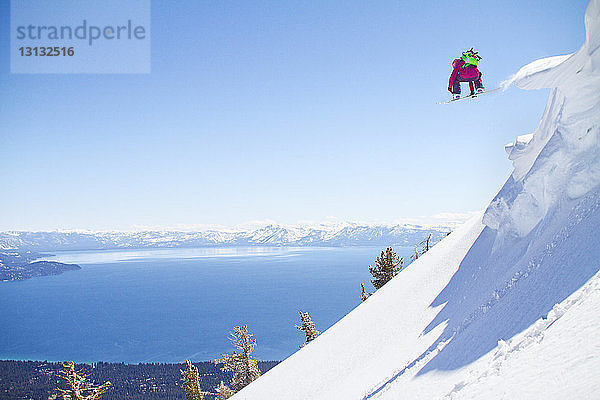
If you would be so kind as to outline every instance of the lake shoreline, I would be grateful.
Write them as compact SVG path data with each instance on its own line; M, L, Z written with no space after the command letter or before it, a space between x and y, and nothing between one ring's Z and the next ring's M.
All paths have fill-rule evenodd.
M45 259L55 256L51 254L44 254L28 251L10 250L8 251L0 251L0 282L8 282L21 281L37 277L56 275L69 271L79 270L82 268L78 264L64 263L56 261L49 261Z
M304 341L303 333L293 326L299 324L298 310L309 312L318 330L325 331L360 304L360 285L362 281L372 292L369 268L383 249L376 247L329 248L251 247L219 249L156 249L113 251L53 251L52 261L76 264L83 268L76 273L15 282L9 285L0 285L0 308L11 311L0 316L0 358L21 360L58 360L123 362L130 364L149 362L181 362L185 360L211 360L233 350L227 338L234 326L246 325L258 341L254 357L265 360L282 360L294 353ZM413 251L412 247L396 248L399 255L408 258Z

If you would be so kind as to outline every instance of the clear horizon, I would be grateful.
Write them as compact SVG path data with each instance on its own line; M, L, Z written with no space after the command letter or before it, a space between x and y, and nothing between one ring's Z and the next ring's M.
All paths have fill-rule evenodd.
M43 229L8 229L0 230L0 233L15 232L109 232L120 232L124 233L160 231L167 232L200 232L213 230L232 231L249 231L262 228L271 225L285 227L300 227L305 228L334 227L337 225L343 225L354 224L364 226L385 226L408 225L417 225L425 228L434 227L455 227L465 222L476 215L480 215L481 211L475 211L463 213L443 213L431 216L422 216L400 219L393 221L353 221L347 220L343 221L335 218L327 218L322 221L299 221L295 223L281 223L273 220L249 221L233 225L211 224L185 224L160 226L136 225L123 229L93 229L77 227L65 228Z
M446 89L452 60L467 48L476 47L484 58L480 65L486 87L495 88L524 65L540 58L570 53L579 49L585 39L583 15L588 1L579 0L523 1L513 4L475 1L441 4L406 2L309 2L297 4L274 2L176 3L154 0L151 9L151 74L11 74L8 56L0 64L0 177L3 194L0 198L0 231L29 230L127 230L137 226L163 227L213 225L234 226L254 221L274 221L286 225L309 221L397 221L426 219L442 213L461 214L484 209L513 169L502 148L518 136L536 131L549 91L526 91L513 88L474 100L444 106L434 104L450 97ZM10 2L0 3L0 25L10 27ZM10 35L0 36L0 53L9 54ZM557 35L547 35L549 25Z

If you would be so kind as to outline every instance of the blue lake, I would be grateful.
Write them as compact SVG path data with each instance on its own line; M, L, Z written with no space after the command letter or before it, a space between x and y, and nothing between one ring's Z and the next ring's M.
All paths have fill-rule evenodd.
M281 360L296 351L304 338L303 333L292 326L299 323L298 310L308 311L322 332L360 304L360 281L372 290L368 268L383 248L379 247L322 248L252 248L218 248L118 250L54 252L55 256L48 259L81 265L82 269L55 276L39 277L24 281L0 283L0 359L24 359L58 361L71 360L82 362L103 361L132 363L145 362L181 362L188 358L197 361L210 360L233 350L227 337L233 326L246 324L257 339L256 357L263 360ZM398 248L394 250L406 259L412 248Z

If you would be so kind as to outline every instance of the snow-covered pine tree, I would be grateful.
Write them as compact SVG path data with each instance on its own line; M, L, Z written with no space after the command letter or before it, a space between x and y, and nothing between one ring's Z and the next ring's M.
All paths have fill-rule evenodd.
M223 364L222 371L230 371L234 373L231 383L231 388L237 392L249 384L260 376L260 371L257 362L250 354L254 349L256 345L256 339L252 337L253 335L249 333L246 325L242 326L236 326L230 334L229 339L235 348L241 351L240 353L236 352L230 355L226 354L222 354L221 358L215 360L215 364Z
M299 312L302 324L302 326L294 325L297 329L304 331L306 337L306 341L299 348L303 347L316 338L321 332L316 329L315 324L312 320L308 312L304 313L300 310Z
M403 267L403 259L398 257L391 247L389 247L384 251L382 251L380 256L375 260L375 267L369 266L369 270L374 279L370 281L376 289L379 289L401 271Z
M216 391L216 395L215 400L225 400L232 396L234 393L227 385L226 386L222 380L215 390Z
M186 395L186 400L204 400L204 394L201 389L199 377L199 372L197 367L192 364L190 360L186 360L187 366L186 370L180 370L180 371L184 378L183 388L185 389Z
M362 283L361 281L361 293L360 297L363 302L369 297L373 294L372 293L366 292L363 281Z
M68 388L66 389L57 389L63 400L95 400L100 399L102 395L106 392L111 385L110 380L101 385L93 385L87 381L89 374L85 374L82 370L76 370L74 363L71 361L62 365L65 368L58 373L67 382Z

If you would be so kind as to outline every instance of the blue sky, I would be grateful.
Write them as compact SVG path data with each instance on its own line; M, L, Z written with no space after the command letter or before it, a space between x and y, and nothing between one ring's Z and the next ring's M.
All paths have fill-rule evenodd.
M535 131L543 111L548 91L532 92L511 88L507 92L444 106L434 104L450 96L446 90L451 61L464 49L475 46L484 58L480 65L487 88L495 87L525 64L543 57L575 52L585 40L583 17L587 1L572 0L472 1L453 2L355 1L252 2L242 1L169 2L153 0L152 5L151 74L10 74L9 2L0 2L0 159L0 230L105 229L129 229L135 226L171 227L207 224L234 225L250 221L273 220L282 223L335 219L371 222L399 222L445 212L459 213L483 209L512 171L502 146L517 136Z

